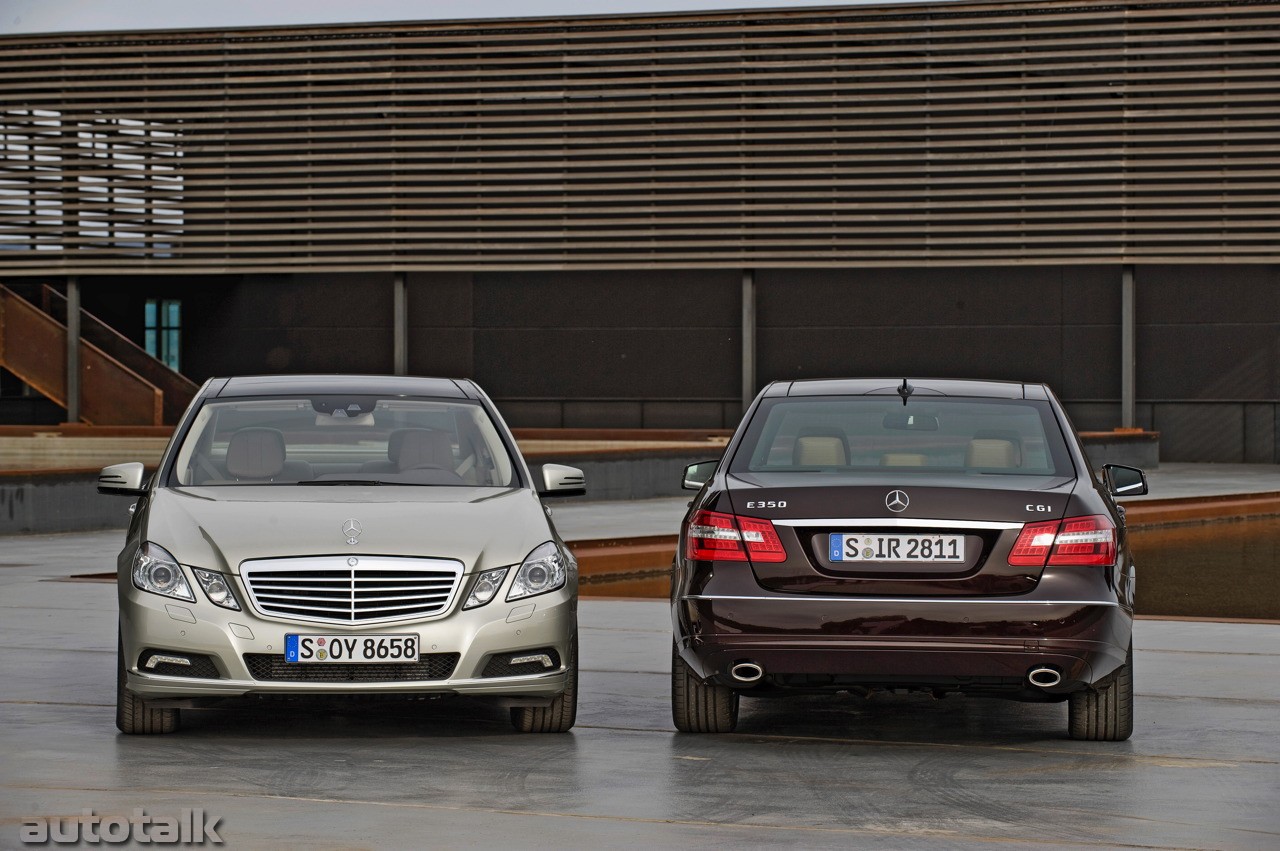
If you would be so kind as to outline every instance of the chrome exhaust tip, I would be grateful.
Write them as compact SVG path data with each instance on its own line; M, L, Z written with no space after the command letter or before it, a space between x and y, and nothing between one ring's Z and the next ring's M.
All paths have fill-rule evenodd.
M1048 667L1042 666L1032 669L1028 674L1028 680L1033 685L1042 688L1049 688L1057 685L1061 682L1062 676L1056 669Z
M730 674L735 680L745 683L753 683L761 679L764 674L764 670L760 665L750 662L740 662L733 665L730 670Z

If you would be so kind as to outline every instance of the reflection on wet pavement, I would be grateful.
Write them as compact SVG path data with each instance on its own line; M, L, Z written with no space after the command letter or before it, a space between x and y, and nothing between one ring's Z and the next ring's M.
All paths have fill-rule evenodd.
M1137 570L1137 613L1150 615L1237 618L1280 619L1280 518L1133 530L1130 538Z

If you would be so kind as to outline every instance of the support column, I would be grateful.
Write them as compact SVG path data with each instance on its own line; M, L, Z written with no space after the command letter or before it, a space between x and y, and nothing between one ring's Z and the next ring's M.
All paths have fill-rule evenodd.
M1122 270L1121 363L1121 426L1127 428L1134 428L1136 423L1136 325L1134 269L1132 265L1123 265Z
M742 383L741 388L743 413L748 408L757 393L756 364L756 288L753 270L748 269L743 271L742 284Z
M408 375L408 337L407 292L404 272L398 272L394 274L393 341L393 367L395 375Z
M78 423L81 418L81 364L80 353L81 331L80 315L81 311L78 277L72 276L67 279L67 310L66 325L67 329L66 370L66 418L69 423Z

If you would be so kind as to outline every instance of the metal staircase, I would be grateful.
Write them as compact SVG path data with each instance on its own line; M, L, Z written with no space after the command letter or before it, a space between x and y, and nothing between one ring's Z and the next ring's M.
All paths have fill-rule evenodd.
M159 361L92 314L81 309L80 378L81 421L93 425L162 425L175 423L197 390L197 386ZM49 313L0 285L0 365L56 404L67 407L67 325L57 317L66 318L65 298L48 286L43 290Z

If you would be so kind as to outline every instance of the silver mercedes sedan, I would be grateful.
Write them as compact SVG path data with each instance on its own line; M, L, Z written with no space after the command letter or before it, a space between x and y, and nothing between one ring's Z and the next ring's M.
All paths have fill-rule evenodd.
M471 381L377 376L273 376L211 379L204 385L178 425L157 469L148 477L142 463L116 464L101 471L98 492L137 497L118 567L119 607L117 727L128 734L166 733L177 729L181 709L244 696L455 695L492 699L509 707L514 727L525 732L566 732L576 720L577 566L539 497L583 494L582 471L546 463L535 480L490 399Z

